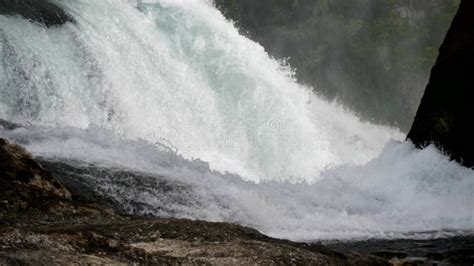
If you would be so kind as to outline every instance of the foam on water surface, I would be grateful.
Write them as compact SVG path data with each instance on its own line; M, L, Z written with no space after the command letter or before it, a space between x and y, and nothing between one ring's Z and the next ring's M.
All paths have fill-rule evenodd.
M34 154L53 160L71 160L165 177L193 187L188 204L200 202L192 208L177 204L168 215L200 219L237 222L254 227L270 235L299 240L418 236L415 232L429 232L430 238L442 232L468 231L474 229L474 172L450 161L432 146L419 151L409 143L402 143L404 135L396 129L364 122L336 103L326 102L294 80L291 68L271 58L260 45L240 35L237 30L209 1L199 0L179 1L175 0L117 1L55 0L54 2L72 16L76 22L53 28L46 28L15 16L0 16L0 116L31 126L0 134L26 145ZM125 188L97 177L96 185L125 206L131 202L149 207L148 212L165 215L156 208L169 203L150 187L141 187L139 182L133 187Z

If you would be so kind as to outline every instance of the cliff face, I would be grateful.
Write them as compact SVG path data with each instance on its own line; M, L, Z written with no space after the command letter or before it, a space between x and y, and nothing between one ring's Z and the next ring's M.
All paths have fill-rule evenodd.
M469 167L474 166L474 129L472 125L474 112L474 42L474 1L463 0L441 47L439 56L432 70L430 80L423 97L414 122L408 135L408 139L412 140L414 144L420 147L433 143L446 152L454 159Z

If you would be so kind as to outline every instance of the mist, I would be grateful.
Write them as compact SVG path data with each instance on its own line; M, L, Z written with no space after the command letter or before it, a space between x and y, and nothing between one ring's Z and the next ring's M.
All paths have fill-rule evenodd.
M243 34L260 43L271 56L288 63L294 68L298 82L313 88L314 92L331 101L336 101L346 106L365 120L380 124L395 126L406 132L410 127L429 78L429 74L438 54L438 50L459 4L459 0L420 0L416 1L392 0L388 1L366 0L282 0L278 1L266 0L216 0L215 4L227 18L233 21Z
M472 125L474 70L474 1L462 0L446 38L442 41L459 2L455 0L203 0L0 0L0 265L19 264L32 265L77 263L96 265L140 264L273 265L387 265L391 263L422 265L474 264L474 146ZM417 111L410 133L405 134Z

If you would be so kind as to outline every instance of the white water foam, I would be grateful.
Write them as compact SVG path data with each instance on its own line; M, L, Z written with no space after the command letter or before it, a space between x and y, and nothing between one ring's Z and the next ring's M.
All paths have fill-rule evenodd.
M244 180L238 176L211 171L206 162L187 160L165 147L152 146L146 141L127 141L111 132L95 127L85 130L70 128L39 128L19 129L1 134L24 145L35 154L53 160L65 161L74 165L74 161L98 166L104 169L120 169L157 176L157 180L164 178L189 187L191 192L184 190L177 196L163 195L158 184L134 182L134 186L127 186L123 181L118 183L95 176L87 177L102 191L107 191L106 195L116 200L132 213L138 211L132 206L144 206L138 212L185 218L236 222L258 229L271 236L298 240L388 238L427 238L472 233L474 212L472 198L474 187L474 172L451 161L432 146L419 150L414 148L412 144L392 141L387 144L381 155L362 166L341 166L322 171L319 180L313 183L281 181L266 181L258 184Z
M470 230L474 229L474 172L450 161L431 146L420 151L408 144L389 140L401 140L404 136L398 130L363 122L337 104L325 102L294 81L291 70L269 57L261 46L243 37L207 0L178 1L174 0L117 1L57 0L55 2L73 16L77 23L47 29L18 17L0 16L0 115L7 119L33 125L29 128L1 134L24 143L34 154L50 158L75 159L105 166L121 167L168 177L193 186L195 192L189 199L201 202L199 209L178 207L172 215L183 217L236 222L252 226L274 236L302 240L373 237L401 237L413 232ZM125 205L130 201L158 204L167 204L157 195L143 192L140 187L119 189L116 184L97 184L110 186L109 191Z

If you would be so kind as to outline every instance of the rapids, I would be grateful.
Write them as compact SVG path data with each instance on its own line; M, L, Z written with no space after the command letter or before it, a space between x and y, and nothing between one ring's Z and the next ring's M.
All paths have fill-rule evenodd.
M29 125L12 131L0 130L0 135L25 145L33 153L47 161L62 162L81 168L92 166L121 172L120 177L93 171L78 178L102 194L119 202L126 211L216 221L229 221L251 226L273 236L298 240L421 237L469 233L474 227L474 172L451 161L434 147L418 150L403 140L405 135L397 129L364 122L337 103L324 101L310 89L298 84L291 67L270 57L260 45L244 37L209 1L203 0L54 0L75 22L48 28L17 16L0 15L0 118ZM184 189L164 195L159 187L162 182L178 185Z

